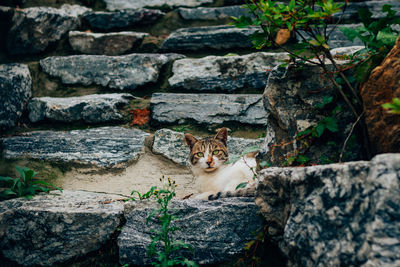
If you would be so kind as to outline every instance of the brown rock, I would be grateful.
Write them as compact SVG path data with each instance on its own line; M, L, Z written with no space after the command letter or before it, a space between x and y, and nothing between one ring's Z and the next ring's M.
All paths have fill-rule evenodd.
M392 114L387 113L381 106L383 103L392 102L393 97L400 97L400 36L397 40L396 44L380 65L373 70L367 82L362 85L361 90L361 95L363 100L365 113L365 121L368 129L368 133L371 144L372 152L376 154L380 153L395 152L400 152L400 115Z

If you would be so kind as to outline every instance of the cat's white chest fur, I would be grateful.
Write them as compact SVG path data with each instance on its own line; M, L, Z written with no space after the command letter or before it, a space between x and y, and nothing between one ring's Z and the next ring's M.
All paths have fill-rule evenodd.
M254 172L256 168L256 162L255 158L242 157L241 159L234 163L230 164L224 164L218 167L219 168L212 172L205 172L201 167L192 166L192 171L196 178L196 182L198 189L202 193L195 198L206 199L208 195L226 191L235 191L238 185L242 183L247 182L249 187L254 181Z

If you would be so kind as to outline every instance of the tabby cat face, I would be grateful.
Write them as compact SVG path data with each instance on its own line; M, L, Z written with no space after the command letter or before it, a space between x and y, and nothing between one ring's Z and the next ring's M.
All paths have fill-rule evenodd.
M221 128L215 136L202 139L196 139L193 135L189 134L185 134L185 140L188 145L190 149L190 160L192 165L198 167L202 169L206 172L211 172L215 170L226 162L228 158L228 151L226 146L227 142L227 128Z

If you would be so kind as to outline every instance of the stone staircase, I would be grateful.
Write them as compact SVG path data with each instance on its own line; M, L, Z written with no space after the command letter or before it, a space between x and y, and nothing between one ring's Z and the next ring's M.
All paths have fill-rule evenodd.
M287 54L280 51L268 50L260 52L253 49L248 37L259 28L253 27L240 29L226 25L230 16L237 16L248 13L240 5L242 1L184 0L104 0L104 8L93 8L76 5L63 5L59 7L32 7L24 9L0 7L1 24L9 26L7 37L0 46L8 50L0 55L0 96L4 105L0 110L1 164L7 164L39 160L50 165L56 161L74 167L74 175L77 180L89 177L84 172L89 168L94 168L95 175L108 174L116 169L124 171L130 166L159 156L169 164L161 167L178 167L185 172L163 170L139 177L141 172L131 174L136 183L146 179L146 184L157 184L160 172L179 176L184 180L193 181L187 158L188 151L179 128L200 135L212 135L217 128L225 125L231 128L233 137L228 139L228 147L232 154L239 154L248 146L257 146L265 150L272 141L266 130L268 126L268 113L263 105L262 94L267 81L268 71L287 58ZM400 11L400 3L396 1L368 1L364 3L352 3L343 23L354 23L356 19L356 7L362 5L370 7L375 17L381 16L382 2L389 3ZM132 126L129 111L138 108L150 108L150 123L144 126ZM335 29L330 46L334 48L357 45L346 40L339 30ZM179 197L194 191L193 185L177 189ZM120 189L105 188L102 192L121 193ZM130 263L129 256L125 253L123 263ZM66 189L80 189L67 183ZM235 251L226 253L237 254L237 245ZM215 262L199 259L205 263Z

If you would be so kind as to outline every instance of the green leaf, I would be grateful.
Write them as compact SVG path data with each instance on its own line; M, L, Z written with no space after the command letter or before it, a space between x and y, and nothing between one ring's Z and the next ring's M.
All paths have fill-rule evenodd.
M262 167L271 167L271 164L269 162L265 161L262 161L258 164Z
M377 40L383 43L384 45L389 46L391 47L395 45L396 41L396 40L398 36L393 34L394 33L389 32L379 31L377 36Z
M3 194L8 196L13 195L17 195L16 192L13 191L9 189L4 189L6 190L1 191L1 194Z
M16 169L20 175L21 179L25 182L25 171L23 170L24 169L18 166L16 166Z
M311 159L306 156L302 155L298 155L298 157L296 159L297 162L301 164L305 164L310 161L310 160Z
M238 185L237 186L235 189L236 190L241 188L245 188L248 184L248 182L245 182L241 183Z
M332 117L327 117L324 119L324 123L326 128L327 129L332 132L337 132L339 131L338 124L338 120L336 118Z
M319 123L315 128L316 137L321 137L325 129L325 125L321 123Z
M33 184L41 184L46 186L49 187L53 188L60 191L61 192L63 192L63 189L59 187L53 185L53 184L40 180L33 180Z
M370 12L368 8L359 8L358 11L359 16L363 24L367 27L373 22L372 17L373 14Z
M8 177L4 177L0 176L0 182L5 182L6 184L10 182L13 182L15 178Z

